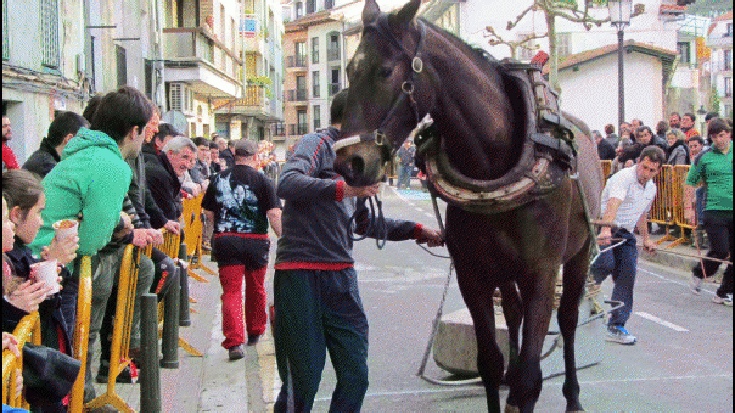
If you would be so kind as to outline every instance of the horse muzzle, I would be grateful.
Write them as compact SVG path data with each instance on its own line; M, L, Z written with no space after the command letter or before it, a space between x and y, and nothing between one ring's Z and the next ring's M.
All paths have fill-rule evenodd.
M374 184L384 180L386 167L391 157L391 147L383 134L375 132L349 136L339 140L333 145L336 155L334 166L336 171L343 176L348 185L355 186L365 186Z

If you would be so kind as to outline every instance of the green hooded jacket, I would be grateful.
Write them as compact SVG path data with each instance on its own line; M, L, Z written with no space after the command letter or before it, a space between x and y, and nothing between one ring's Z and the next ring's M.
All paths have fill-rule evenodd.
M73 139L65 146L60 161L48 174L43 181L46 203L42 216L44 223L30 247L36 255L46 246L50 245L55 233L52 224L61 219L77 219L79 212L84 214L79 226L79 244L78 255L94 255L110 241L114 229L120 218L124 196L128 190L131 182L131 171L129 165L124 160L116 142L103 132L81 128Z

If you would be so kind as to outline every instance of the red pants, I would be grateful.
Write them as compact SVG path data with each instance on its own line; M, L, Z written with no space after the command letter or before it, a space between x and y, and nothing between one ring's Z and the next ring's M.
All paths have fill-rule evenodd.
M266 267L255 270L246 270L244 265L230 265L219 267L220 282L223 290L222 298L222 326L225 339L221 346L227 349L241 344L246 341L243 337L243 316L242 281L244 276L246 281L245 312L248 335L264 335L266 324L266 295L264 287L264 282Z

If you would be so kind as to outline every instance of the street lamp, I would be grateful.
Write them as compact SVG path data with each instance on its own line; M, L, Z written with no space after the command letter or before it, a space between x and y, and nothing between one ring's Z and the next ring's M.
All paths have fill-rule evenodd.
M609 0L608 5L611 23L615 27L617 28L618 44L618 126L624 122L624 79L623 75L624 71L623 64L624 55L623 50L624 45L623 40L624 29L630 22L632 11L632 0Z

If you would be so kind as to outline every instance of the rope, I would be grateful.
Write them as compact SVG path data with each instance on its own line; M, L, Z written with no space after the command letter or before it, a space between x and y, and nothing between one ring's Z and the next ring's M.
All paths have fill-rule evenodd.
M363 235L354 237L355 232L352 228L357 225L356 222L356 217L359 208L358 207L348 221L348 228L350 228L350 237L352 241L361 241L368 237L368 234L372 233L375 235L376 245L379 250L383 249L387 242L387 225L382 210L382 202L376 195L374 202L372 197L367 198L369 202L369 215L368 222Z

